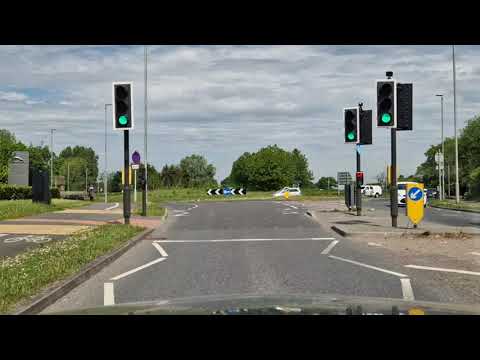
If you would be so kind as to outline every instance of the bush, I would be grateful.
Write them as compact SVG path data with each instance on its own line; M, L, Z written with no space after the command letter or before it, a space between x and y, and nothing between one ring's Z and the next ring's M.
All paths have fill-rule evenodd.
M31 187L25 186L8 185L0 184L0 200L4 200L25 199L30 199L32 198L32 194Z
M52 188L50 189L51 193L51 197L57 199L61 198L60 197L60 192L58 188Z

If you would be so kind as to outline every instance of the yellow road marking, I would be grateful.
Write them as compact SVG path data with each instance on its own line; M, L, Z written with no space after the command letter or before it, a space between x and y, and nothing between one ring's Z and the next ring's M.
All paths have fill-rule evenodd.
M90 226L80 225L50 225L52 224L39 225L21 224L23 225L9 224L0 224L0 232L3 233L24 234L47 235L68 235L81 230L85 230L91 227Z

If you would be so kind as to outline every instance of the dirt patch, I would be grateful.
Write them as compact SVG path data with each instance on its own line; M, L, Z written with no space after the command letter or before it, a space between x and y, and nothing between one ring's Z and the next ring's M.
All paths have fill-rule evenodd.
M461 232L455 233L443 233L433 234L427 231L422 233L416 234L406 233L401 236L391 236L383 234L364 234L351 237L352 241L360 242L372 248L377 246L386 248L396 252L400 255L439 255L446 256L468 261L476 265L480 265L480 256L471 253L480 253L480 236L476 235L466 234Z

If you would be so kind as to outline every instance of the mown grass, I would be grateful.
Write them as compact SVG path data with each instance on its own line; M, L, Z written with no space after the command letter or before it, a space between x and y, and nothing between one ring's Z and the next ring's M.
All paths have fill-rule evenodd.
M468 201L462 201L458 204L456 204L455 200L451 199L443 200L434 200L432 199L430 203L433 206L439 206L448 208L453 209L463 210L467 210L476 212L480 212L480 202Z
M21 217L34 215L42 213L63 210L69 208L79 207L87 205L89 204L85 201L77 200L52 199L52 204L48 205L39 203L33 203L32 200L0 200L0 220L17 218Z
M90 262L118 247L140 232L143 228L127 225L102 225L94 229L71 236L64 240L42 245L13 257L0 260L0 313L6 313L10 311L20 302L28 299L37 294L44 288L77 272Z
M211 196L207 194L207 189L181 188L167 188L148 192L148 201L154 204L160 204L168 202L187 201L234 201L257 200L274 200L281 201L286 200L283 198L273 198L274 191L250 191L245 195L223 196L222 195L218 196L217 195ZM302 189L303 196L299 196L291 197L288 199L293 201L336 199L343 198L342 192L338 198L336 190ZM121 202L123 198L121 193L113 193L115 194L110 194L108 198L109 202ZM137 202L137 206L140 206L141 194L138 194Z
M150 216L164 216L165 214L165 208L161 206L157 203L154 203L148 202L147 207L147 215ZM141 215L142 210L142 206L141 203L137 203L133 213L136 215Z

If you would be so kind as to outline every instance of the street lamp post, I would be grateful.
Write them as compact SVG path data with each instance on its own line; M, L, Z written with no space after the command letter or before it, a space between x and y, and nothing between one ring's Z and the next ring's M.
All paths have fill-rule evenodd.
M50 149L51 156L50 163L51 171L50 188L53 188L53 134L56 129L51 129Z
M147 199L148 191L148 152L147 141L148 135L147 131L148 117L148 104L147 81L147 58L148 54L147 47L146 45L144 48L144 146L145 168L144 174L145 180L144 196L145 198L145 207L142 215L147 216L147 208L146 203L148 203L148 197Z
M438 94L440 95L436 95L436 96L441 98L441 133L442 157L439 164L440 169L441 173L441 176L439 180L440 186L440 200L444 200L445 189L444 168L444 160L445 156L444 145L444 118L443 113L444 115L443 100L443 94Z
M459 186L459 182L458 149L457 124L456 117L456 77L455 54L455 47L456 46L452 45L452 52L453 74L453 85L454 107L454 122L455 144L455 185L456 201L457 205L460 201Z
M104 158L105 156L104 163L105 161L104 170L104 202L107 203L107 106L111 106L113 104L105 104L105 142L104 147L105 145L104 154Z

